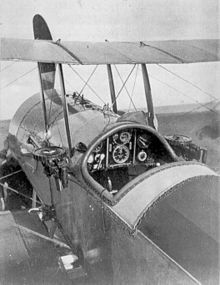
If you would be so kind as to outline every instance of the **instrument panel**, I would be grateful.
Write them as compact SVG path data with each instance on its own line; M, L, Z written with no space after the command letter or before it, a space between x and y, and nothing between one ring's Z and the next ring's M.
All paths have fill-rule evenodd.
M105 139L93 150L88 159L87 163L89 171L92 172L99 170L110 169L131 165L151 163L155 163L154 143L155 139L153 134L149 133L145 129L131 128L129 129L124 129L116 132Z

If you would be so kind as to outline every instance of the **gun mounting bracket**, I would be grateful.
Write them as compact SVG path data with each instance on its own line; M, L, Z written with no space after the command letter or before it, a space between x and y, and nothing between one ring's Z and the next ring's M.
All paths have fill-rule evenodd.
M57 182L57 179L62 185L65 189L68 185L68 176L67 167L69 164L69 158L67 154L65 149L60 147L54 146L47 146L49 147L44 147L36 149L33 154L34 159L39 162L41 162L44 168L44 170L45 174L49 177L53 176ZM59 191L61 190L59 187Z

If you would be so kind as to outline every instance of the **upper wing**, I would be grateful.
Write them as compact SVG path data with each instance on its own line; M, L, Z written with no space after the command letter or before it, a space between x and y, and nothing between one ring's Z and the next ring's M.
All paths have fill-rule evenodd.
M164 41L121 42L66 42L57 42L42 40L32 40L1 38L0 53L0 60L12 60L31 61L42 62L65 63L77 65L80 64L86 65L107 64L122 64L145 63L150 63L154 64L161 63L192 63L199 62L220 61L220 39L206 40L186 40Z

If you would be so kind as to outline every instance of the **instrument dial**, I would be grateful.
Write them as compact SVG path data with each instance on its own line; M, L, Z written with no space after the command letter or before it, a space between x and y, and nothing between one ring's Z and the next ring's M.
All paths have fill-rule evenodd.
M126 162L129 158L130 152L127 146L123 145L118 145L118 147L117 145L113 151L112 156L115 163L121 164Z
M125 144L129 142L131 138L131 133L127 132L122 132L120 135L120 139L121 143Z
M137 143L139 147L144 149L148 148L151 142L149 136L147 134L143 134L139 136L138 135L137 142Z
M147 158L147 153L145 151L141 150L138 154L137 157L140 162L144 162Z

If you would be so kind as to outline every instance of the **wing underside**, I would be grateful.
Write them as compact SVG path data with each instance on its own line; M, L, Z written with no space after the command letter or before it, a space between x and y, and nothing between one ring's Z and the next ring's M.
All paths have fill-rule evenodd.
M77 65L90 65L113 64L123 64L146 63L150 64L165 63L169 64L188 63L220 61L220 40L215 39L205 40L185 40L153 41L131 42L77 42L37 40L4 38L0 38L0 60L14 60L23 61L63 63Z
M52 243L42 238L42 236L47 235L46 229L45 228L40 221L34 214L30 214L24 211L18 211L14 212L6 211L0 213L0 284L66 284L70 284L65 275L59 269L57 259L58 261L58 255L57 250Z

